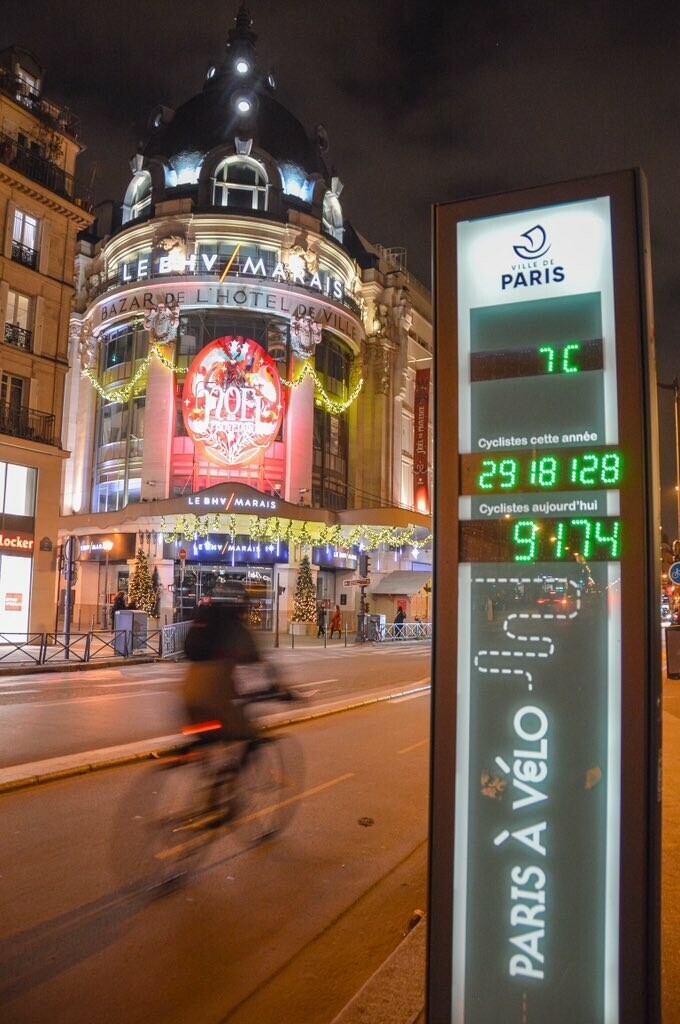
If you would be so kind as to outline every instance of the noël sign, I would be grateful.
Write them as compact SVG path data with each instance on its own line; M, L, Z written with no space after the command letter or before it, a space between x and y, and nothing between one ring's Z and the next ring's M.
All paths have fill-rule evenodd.
M646 272L647 237L643 179L637 172L624 173L444 206L436 209L437 397L436 577L448 583L435 591L430 928L428 1024L655 1024L659 1019L659 737L657 713L660 680L658 638L655 406L651 321Z

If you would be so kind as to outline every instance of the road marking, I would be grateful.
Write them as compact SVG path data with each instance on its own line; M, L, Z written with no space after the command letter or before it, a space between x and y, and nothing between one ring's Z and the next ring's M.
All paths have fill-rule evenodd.
M400 697L395 698L390 702L392 705L419 698L428 695L423 693L416 693L414 694L410 694Z
M115 694L106 694L90 696L85 696L78 698L59 700L47 700L37 703L43 703L51 707L56 706L63 706L73 704L81 704L89 702L101 702L109 700L115 700L132 699L140 697L153 698L160 694L168 693L171 691L162 690L158 690L153 693Z
M398 751L398 754L405 754L422 747L426 745L430 742L429 737L409 746Z
M26 681L26 683L16 680L9 682L0 683L0 688L2 689L14 687L19 686L29 686L36 681L32 679Z
M159 679L155 679L139 680L127 682L120 682L115 684L115 689L117 690L124 687L137 687L149 685L157 685L168 681L169 680ZM94 688L108 688L112 685L109 683L93 683L89 684L85 681L82 681L83 688L91 687Z
M355 776L355 772L350 772L309 789L277 803L261 809L249 815L235 819L227 825L236 831L242 825L255 820L274 811L282 809L309 797L314 796L342 782L349 780ZM213 831L192 838L172 848L166 849L155 855L158 860L168 860L210 843L217 835L219 831Z
M299 683L295 684L295 689L300 689L312 686L318 686L324 684L337 682L339 680L336 678L329 678L306 683Z
M20 690L15 690L3 691L0 695L0 699L6 696L13 695L21 695L33 693L39 693L42 691L39 689L24 689Z

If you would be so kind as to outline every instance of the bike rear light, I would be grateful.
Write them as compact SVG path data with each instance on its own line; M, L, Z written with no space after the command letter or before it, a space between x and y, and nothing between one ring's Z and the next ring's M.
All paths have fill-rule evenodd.
M183 727L182 731L184 735L195 735L219 730L222 728L222 724L218 721L210 721Z

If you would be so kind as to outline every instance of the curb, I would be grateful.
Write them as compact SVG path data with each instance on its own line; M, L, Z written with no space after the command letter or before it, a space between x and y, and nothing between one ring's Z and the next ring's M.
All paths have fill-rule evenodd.
M424 917L412 928L384 962L364 984L345 1007L330 1024L419 1024L424 1023L425 989L425 971L427 928Z
M53 662L41 664L29 662L25 663L9 663L5 665L0 665L0 676L19 676L74 671L72 672L111 668L167 661L171 664L172 659L159 659L158 656L145 655L128 658L105 659L86 661L68 661L63 663Z
M138 748L121 754L92 760L93 751L66 755L38 762L0 768L0 794L20 791L48 783L93 773L100 770L126 766L143 761L152 760L179 748L186 741L182 733L177 735L104 749L123 750L127 747ZM283 717L286 713L276 713L261 719L260 728L264 731L271 731L293 725L300 724L408 696L413 696L430 691L430 684L416 686L397 692L370 696L349 704L340 704L323 707L295 717ZM71 760L75 763L49 769L50 762L62 764ZM2 776L13 771L18 774L3 781ZM47 770L35 772L35 766L44 764ZM147 747L149 743L153 744L152 748ZM88 760L76 760L84 757Z

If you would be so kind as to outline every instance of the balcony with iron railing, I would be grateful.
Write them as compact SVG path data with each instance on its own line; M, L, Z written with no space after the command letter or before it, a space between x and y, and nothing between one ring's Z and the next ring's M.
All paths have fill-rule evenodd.
M38 251L15 240L12 241L12 252L11 257L13 261L18 262L32 269L37 269L38 259Z
M5 325L4 339L5 343L12 345L25 351L32 351L32 331L15 324L8 322Z
M55 434L55 415L43 413L25 406L17 406L11 403L0 404L0 434L9 435L27 440L53 445L58 444Z
M18 139L4 132L0 132L0 162L62 197L89 211L93 208L93 197L92 190L78 182L73 175L69 174L50 160L43 156L38 145L29 146L21 143Z
M81 127L80 120L68 107L63 107L47 99L7 68L0 68L0 91L25 107L51 129L68 135L75 140L79 139Z

